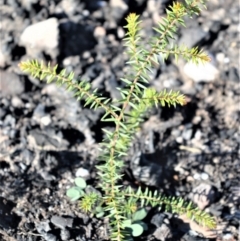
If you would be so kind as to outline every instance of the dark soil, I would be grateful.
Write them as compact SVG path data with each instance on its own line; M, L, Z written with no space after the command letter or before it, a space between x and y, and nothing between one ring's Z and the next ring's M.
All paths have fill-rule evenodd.
M66 190L73 185L73 181L77 174L84 175L89 185L97 187L96 170L98 143L104 138L100 128L112 128L109 124L100 122L103 111L94 111L83 107L84 102L77 102L71 93L52 84L48 85L30 77L21 72L18 67L19 61L36 58L50 61L52 65L58 64L60 68L64 68L87 80L104 95L115 98L119 96L116 87L121 86L120 78L124 75L126 58L123 45L125 18L130 12L140 13L143 27L144 44L148 42L147 38L156 34L151 30L159 18L165 15L165 8L173 1L133 0L129 1L119 0L81 0L0 0L1 30L0 72L1 76L0 99L0 240L6 241L75 240L84 241L108 239L108 220L98 219L82 213L76 202L72 203L66 196ZM188 102L186 106L174 108L156 108L150 111L134 141L126 162L127 166L123 180L123 185L130 185L135 188L139 186L155 188L167 195L178 196L193 200L198 206L212 213L218 220L217 237L213 238L190 225L182 218L164 211L150 210L145 220L149 228L139 240L184 240L188 241L203 240L239 240L240 200L240 156L239 119L240 109L239 96L240 92L239 73L239 3L234 0L214 0L207 4L208 8L197 17L186 21L187 29L181 28L178 33L177 44L184 44L190 47L199 46L209 53L212 60L209 67L199 72L180 60L177 64L173 58L162 64L151 74L150 85L160 91L164 88L178 90L187 96ZM25 33L26 27L49 19L42 30L32 28Z

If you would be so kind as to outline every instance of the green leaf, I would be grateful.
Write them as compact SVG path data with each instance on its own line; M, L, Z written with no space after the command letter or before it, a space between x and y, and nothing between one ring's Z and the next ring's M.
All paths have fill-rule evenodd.
M131 227L132 231L132 235L133 237L137 237L141 235L142 234L144 230L142 226L139 224L132 224Z
M147 211L143 208L142 208L138 210L132 215L133 221L141 220L145 218L147 215Z
M136 221L138 222L134 222L134 224L138 224L142 226L145 232L146 231L148 230L148 226L145 222L141 221Z
M82 189L86 188L87 185L85 180L83 179L84 178L78 177L74 179L75 184Z
M103 217L105 213L102 207L101 206L97 206L95 209L96 217L99 218Z
M83 194L84 193L83 190L82 190L78 187L73 187L69 189L68 189L66 193L66 195L72 200L70 201L75 201L80 198Z
M96 214L97 219L98 218L102 218L104 216L105 212L103 211Z
M97 206L95 209L96 213L97 211L98 213L103 211L103 208L101 206Z

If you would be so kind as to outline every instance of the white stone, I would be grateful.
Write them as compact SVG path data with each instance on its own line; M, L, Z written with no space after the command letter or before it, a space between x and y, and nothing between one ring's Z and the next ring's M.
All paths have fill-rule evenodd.
M19 108L24 106L24 104L20 98L16 96L13 96L12 100L11 98L11 103L15 108Z
M87 10L85 8L82 12L83 16L88 17L90 14L91 13Z
M196 140L201 140L202 132L199 130L197 130L194 137Z
M94 37L98 38L99 37L104 37L106 35L106 31L105 28L104 28L101 26L97 26L94 31Z
M118 27L117 30L117 32L118 38L122 39L124 37L125 33L122 27Z
M184 72L186 76L187 76L196 82L201 82L199 81L205 82L209 82L214 81L217 77L219 73L218 69L213 65L210 63L201 64L197 65L191 62L188 63L184 65Z
M127 4L122 0L110 0L110 6L115 8L119 8L123 10L127 10L128 8Z
M223 64L224 63L225 55L224 53L220 52L216 54L216 59L218 62Z
M193 177L195 180L200 180L201 179L200 174L196 173L195 173Z
M76 176L75 174L76 177L89 178L90 174L88 170L83 168L79 168L76 172Z
M147 2L147 7L148 11L152 13L156 11L157 10L156 1L150 0L148 1Z
M180 136L176 138L176 142L179 143L183 143L183 138Z
M209 177L210 176L206 173L201 173L201 179L203 180L207 180Z
M49 115L45 115L47 116L43 116L41 119L41 123L46 126L50 124L51 123L51 119Z
M58 46L59 31L58 26L58 22L57 18L49 18L49 19L33 24L29 26L25 29L20 37L20 45L25 46L27 50L28 54L32 55L31 53L39 51L44 51L43 50L47 52L56 50Z

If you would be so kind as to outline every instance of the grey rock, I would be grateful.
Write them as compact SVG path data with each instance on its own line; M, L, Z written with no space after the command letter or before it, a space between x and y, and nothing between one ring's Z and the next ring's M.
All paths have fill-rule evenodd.
M208 14L210 14L209 18L210 16L211 20L216 21L220 21L224 20L225 17L226 19L226 10L223 8L217 8L216 10L212 11Z
M56 177L53 175L52 175L45 171L43 171L42 173L41 171L41 176L42 176L44 180L49 181L56 180Z
M55 216L57 215L53 216L51 219L51 222L56 226L62 229L66 229L64 228L69 227L71 228L73 224L73 218L66 218L59 216Z
M24 106L24 104L20 98L16 96L14 96L11 100L11 102L12 106L16 108L20 108Z
M194 236L189 233L186 233L182 238L181 240L184 241L209 241L209 239L205 238L201 238L198 236Z
M70 232L69 231L65 229L66 230L61 229L60 235L62 239L62 240L66 241L64 240L69 240L70 236Z
M186 28L187 29L182 29L182 35L179 41L179 44L182 45L190 47L190 48L194 46L200 42L202 40L208 37L209 33L204 31L203 29L197 26L196 27Z
M48 126L51 122L51 118L50 116L46 114L45 110L45 106L44 105L40 103L41 104L38 104L34 111L33 115L33 119L37 121L39 123L43 124L44 126Z
M33 118L37 120L41 120L39 119L43 117L44 115L45 117L45 106L43 104L39 103L36 107L33 113Z
M210 185L205 183L201 183L201 184L193 189L192 193L190 193L190 197L193 201L193 202L197 204L200 209L204 209L204 208L212 203L213 203L216 198L217 193L216 192L213 186Z
M60 145L59 141L54 138L52 138L50 133L49 132L45 132L38 130L31 130L30 132L30 136L34 138L35 141L38 146L48 146L59 147Z
M0 71L0 91L1 91L3 95L12 95L10 96L18 95L24 92L24 83L20 80L19 76L13 73L8 72L4 71Z
M153 224L158 228L159 227L163 224L164 219L166 216L166 214L162 213L158 213L156 214L152 217L151 222Z
M214 172L214 166L210 164L206 164L204 167L204 172L208 173L210 176L213 176Z
M122 20L122 18L127 11L128 10L128 6L125 2L124 0L111 0L110 2L110 6L112 11L111 12L111 17L114 18L117 23L121 18Z
M153 234L153 235L156 239L162 241L166 241L170 239L168 238L173 238L171 230L169 226L165 224L162 224L161 227L157 228Z
M209 207L209 209L210 213L216 217L220 217L222 213L222 211L224 207L219 204L215 204L217 205L213 205Z
M9 114L9 115L6 116L4 120L4 126L16 127L15 126L16 120L13 116Z
M192 136L192 129L185 129L182 134L182 137L186 140L190 140Z
M10 131L9 129L9 136L11 139L15 139L16 137L17 131L15 129L11 129Z
M47 232L51 230L50 225L49 227L49 222L47 219L46 221L42 221L42 222L36 224L36 228L38 232L38 233L42 234Z
M25 161L23 162L27 165L30 165L32 162L34 158L34 153L31 151L27 149L24 149L21 153L21 158Z
M239 74L239 70L235 67L231 67L230 69L229 67L229 80L233 81L237 83L239 83L239 76L240 78Z
M0 109L0 120L2 120L6 114L6 110L3 109L3 108ZM2 121L1 121L2 122Z
M57 241L58 240L56 236L50 233L45 233L44 232L43 237L46 241Z
M221 26L221 22L219 21L215 21L212 23L211 30L212 32L217 33L220 31Z

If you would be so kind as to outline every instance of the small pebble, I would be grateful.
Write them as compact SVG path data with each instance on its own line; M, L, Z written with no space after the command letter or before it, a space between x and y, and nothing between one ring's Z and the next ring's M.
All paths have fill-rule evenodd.
M75 176L77 177L88 178L89 178L90 174L88 170L83 168L79 168L76 172Z
M179 143L183 143L183 138L180 136L176 138L176 142Z
M203 180L207 180L209 177L210 176L206 173L202 173L201 176L202 181Z
M195 180L200 180L201 178L200 174L196 173L195 173L193 177Z
M46 126L50 124L51 123L51 119L49 115L45 116L41 118L41 123Z
M222 237L224 241L232 241L233 239L233 235L229 233L226 234L222 236L224 237Z
M122 27L118 27L117 32L117 34L118 38L122 39L124 37L125 33Z
M94 31L94 35L97 39L99 37L104 37L106 35L106 31L103 27L99 26L97 26Z

